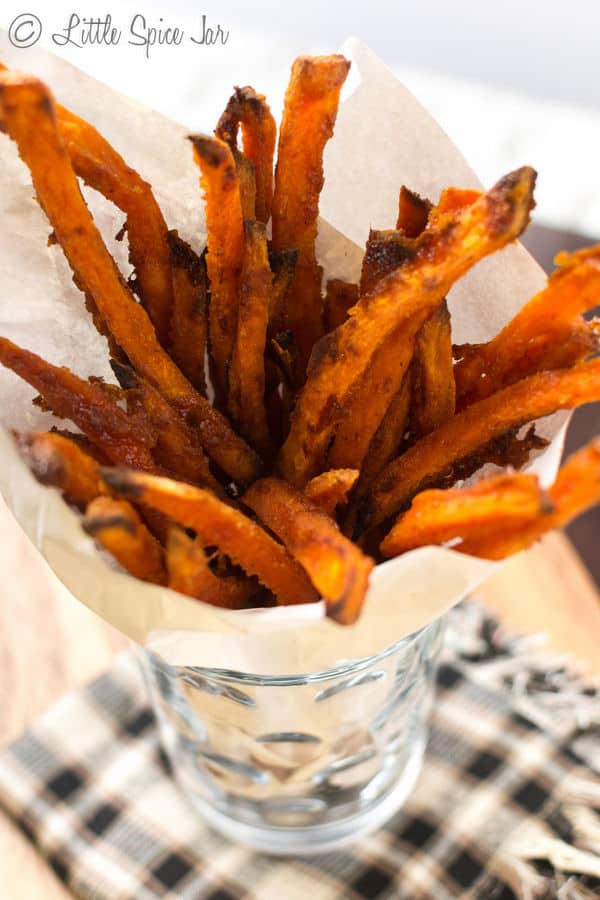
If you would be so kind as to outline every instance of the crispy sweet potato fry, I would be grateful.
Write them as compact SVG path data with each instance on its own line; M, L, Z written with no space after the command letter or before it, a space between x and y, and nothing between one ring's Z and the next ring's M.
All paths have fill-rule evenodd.
M211 569L201 541L197 538L190 538L182 529L174 527L169 532L166 551L166 558L168 573L168 586L172 589L215 606L231 609L242 609L258 588L253 580L238 575L218 576Z
M173 305L170 326L169 353L179 368L198 392L205 394L206 390L205 369L205 354L207 335L207 277L205 259L194 252L187 242L180 238L176 231L169 231L168 239L171 258L173 285Z
M548 491L549 498L553 508L545 515L538 516L533 522L505 526L500 522L483 535L473 535L455 548L462 552L490 559L502 559L528 547L548 531L562 527L589 508L600 501L600 440L596 440L571 456L561 468L554 484Z
M437 221L441 216L445 216L449 213L457 213L472 205L477 199L480 193L477 189L464 189L451 186L443 190L438 201L437 205L430 210L428 220L429 224L437 227Z
M403 265L413 260L416 249L415 239L409 238L399 230L377 230L371 229L367 242L361 270L360 289L360 296L370 293L383 278Z
M414 339L420 327L435 311L453 283L477 261L517 237L528 221L535 175L532 169L524 168L505 177L489 193L482 195L471 205L457 214L439 218L436 230L426 230L420 238L412 260L385 278L356 304L348 321L320 340L313 352L306 385L299 395L293 415L290 433L279 456L279 472L292 484L302 486L319 470L339 421L339 413L349 392L368 367L377 350L388 336L405 324L396 350L398 368L406 369L411 358Z
M327 471L314 478L306 485L304 492L310 501L331 517L334 518L336 508L346 501L359 475L358 469L336 469Z
M256 193L255 212L250 216L265 224L270 220L273 190L273 162L276 139L276 124L265 97L249 86L241 88L236 87L218 124L215 133L218 138L226 142L233 148L237 146L238 129L241 124L243 153L253 163L255 174Z
M415 348L413 393L410 414L411 433L416 436L424 436L451 419L455 412L456 400L456 389L454 376L450 316L446 301L445 300L431 318L425 322L417 336Z
M447 305L444 300L441 307L419 330L414 348L413 385L414 395L410 414L412 430L431 430L434 424L443 421L453 414L455 405L451 335ZM363 260L360 289L361 295L373 291L379 281L413 259L417 246L415 239L423 233L434 209L431 203L403 187L400 192L397 231L381 231L371 230ZM354 416L345 418L336 439L337 445L350 444L354 439L352 434L344 434L349 422L368 416L369 423L362 432L362 450L356 449L352 464L358 464L374 434L374 427L385 429L386 410L405 379L403 368L393 365L395 340L392 336L387 347L383 346L376 356L364 381L352 400ZM475 201L478 196L476 192L453 191L455 193L444 192L440 200L442 211L446 208L454 212ZM350 465L350 460L344 455L337 461L334 453L333 463ZM394 407L403 408L402 397ZM455 203L448 203L449 196L455 197ZM435 214L439 220L440 209L435 209Z
M414 342L403 345L405 325L401 325L385 338L375 352L370 365L363 377L354 387L342 404L342 412L332 445L327 456L327 465L332 468L361 468L373 439L384 419L392 401L404 381Z
M412 397L412 365L406 373L401 386L390 402L388 409L369 446L368 452L360 469L360 475L353 494L353 499L357 500L368 492L376 478L383 469L398 452L401 446L408 427L410 406Z
M578 361L582 352L585 356L594 349L593 331L581 323L580 315L600 302L600 245L570 254L559 254L557 259L558 268L549 278L547 287L530 300L494 339L485 344L470 347L454 368L457 387L458 402L461 409L542 368L565 367ZM579 348L573 336L574 332L581 337L586 332L589 338L587 348L584 340Z
M75 171L88 185L101 193L126 214L130 260L133 266L140 299L147 310L162 344L167 340L172 299L171 278L168 247L166 241L167 227L150 185L141 178L94 127L61 105L55 104L57 125ZM0 109L0 129L6 128ZM0 71L8 71L6 66L0 63ZM96 325L101 321L95 317ZM100 327L101 334L106 332Z
M83 199L67 153L57 131L53 101L49 90L39 80L9 72L0 72L0 107L8 132L17 144L21 157L29 167L39 201L52 225L78 283L91 296L115 339L136 368L176 407L192 414L203 446L227 474L242 484L252 480L260 472L260 460L232 430L224 418L194 389L160 345L148 315L127 289L95 225Z
M273 250L298 249L298 260L293 283L289 292L285 326L293 331L299 351L301 364L305 367L314 343L323 334L321 283L322 273L315 256L319 197L323 186L323 153L325 145L333 133L340 92L350 65L341 55L317 57L300 57L294 62L286 95L280 130L272 214Z
M372 527L403 509L417 493L454 465L509 430L560 409L569 409L594 400L600 400L600 359L584 363L569 369L543 372L528 377L455 415L452 420L419 441L394 461L382 472L366 502L361 518L364 525Z
M368 586L369 574L375 563L342 535L334 521L304 495L279 479L265 478L256 482L243 496L242 502L253 510L261 521L281 539L290 552L301 564L309 575L313 584L325 599L328 616L343 624L352 624L358 617Z
M68 502L83 509L97 497L107 494L107 489L100 474L98 463L72 440L57 433L39 433L27 435L19 435L18 443L34 475L41 483L59 488L64 494Z
M243 220L254 220L256 216L255 212L256 202L256 181L254 165L246 155L238 150L234 148L233 153L238 177Z
M257 524L237 509L223 502L208 491L166 478L155 477L124 469L101 469L102 474L107 484L120 495L158 510L180 524L194 529L205 545L215 545L250 575L256 575L260 582L276 595L278 603L287 604L310 602L316 599L316 594L302 568L288 553L282 545L278 543Z
M130 261L135 271L135 279L140 298L153 324L161 345L167 346L173 297L169 248L167 241L167 227L150 185L133 170L94 127L58 104L56 110L59 131L70 157L74 171L90 186L101 193L125 213Z
M431 318L422 325L415 340L412 386L413 392L410 414L411 431L417 435L427 433L455 413L455 396L450 319L447 305L444 301ZM361 279L361 293L371 291L382 278L412 260L417 245L415 240L423 233L434 209L431 203L403 187L400 192L399 211L396 231L371 231L364 256ZM351 419L362 419L366 413L372 423L363 434L363 456L374 432L373 425L387 431L386 411L404 380L404 371L392 366L394 355L392 347L382 348L377 355L383 358L377 363L377 356L358 395L352 401L354 415ZM402 408L402 398L398 398L395 409ZM342 442L344 435L338 433L335 443ZM444 193L440 202L445 203Z
M281 382L292 390L295 382L295 373L297 358L297 350L292 332L288 331L277 334L269 343L269 349L272 361L274 362L281 376Z
M207 254L206 259L211 295L209 310L209 335L213 377L217 394L221 403L225 403L228 392L228 370L233 350L237 326L239 278L243 259L244 238L243 219L239 180L232 151L224 141L201 135L191 135L190 139L194 148L194 155L201 172L201 186L204 192L206 204L207 240Z
M325 332L330 332L342 324L348 317L349 311L359 300L359 285L338 279L331 279L327 282L324 306L324 322Z
M218 493L222 491L221 487L210 471L208 461L201 448L194 432L182 417L152 385L127 366L111 359L111 366L116 377L124 391L128 410L141 419L146 420L150 431L154 431L157 439L152 454L164 471L195 484L209 487Z
M442 544L457 537L466 538L479 535L488 527L502 527L531 523L538 515L547 513L551 508L548 499L540 488L536 476L522 473L509 473L487 478L472 486L445 490L426 490L415 497L409 510L400 516L380 546L381 551L385 557L392 557L418 547L435 544Z
M11 369L40 392L48 406L57 416L69 419L77 425L91 441L103 450L112 462L150 471L156 468L152 455L155 437L146 424L137 417L129 416L99 385L82 380L65 368L53 366L29 351L20 348L5 338L0 338L0 363Z
M163 549L148 530L135 510L128 502L106 496L99 496L88 505L82 524L85 531L97 540L104 548L110 552L123 568L132 575L145 581L157 584L166 584L166 574Z
M246 221L244 256L240 282L239 307L236 338L231 365L229 384L229 405L230 413L240 432L258 451L265 460L272 455L271 443L265 404L265 351L272 279L267 250L266 225L255 221Z
M432 203L428 200L421 197L416 193L403 186L400 188L398 214L396 225L396 229L402 231L407 238L415 238L419 236L426 227L432 207Z
M287 299L290 288L293 282L298 257L298 253L296 249L277 252L271 251L269 255L270 264L273 275L273 281L270 304L269 319L269 336L273 337L285 331Z

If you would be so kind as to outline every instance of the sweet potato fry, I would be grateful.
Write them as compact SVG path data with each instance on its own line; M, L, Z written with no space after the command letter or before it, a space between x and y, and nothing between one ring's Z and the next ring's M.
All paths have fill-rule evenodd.
M359 301L359 285L338 279L331 279L327 282L324 306L324 322L325 332L330 332L347 320L350 309Z
M243 151L244 155L254 166L256 190L255 212L250 216L265 224L270 220L273 191L273 162L276 139L276 124L264 96L257 93L250 85L242 88L236 88L217 126L215 133L218 138L226 142L233 148L237 146L238 129L241 124Z
M476 201L480 192L473 189L464 189L451 186L443 190L438 201L437 205L430 210L428 220L428 224L437 228L437 220L441 217L451 213L461 212Z
M369 366L362 379L358 382L344 400L336 433L327 457L327 465L332 468L361 468L375 434L382 423L393 399L403 383L412 354L414 341L403 346L405 325L401 324L396 330L387 336L376 350Z
M432 203L428 200L421 197L416 193L403 186L401 186L399 197L398 216L396 224L396 229L402 231L407 238L415 238L419 236L426 227L432 207Z
M280 538L289 551L301 564L309 575L312 582L326 602L327 615L342 624L352 624L358 618L368 586L369 574L375 563L342 535L334 521L304 495L279 479L265 478L254 483L242 498L242 502L253 510L261 521Z
M411 434L418 437L426 435L453 417L455 412L456 400L456 389L454 376L450 316L446 302L444 301L431 318L423 325L416 339L413 372L414 378L410 417Z
M314 478L305 486L304 493L308 499L333 519L337 507L346 501L359 475L358 469L336 469L327 471Z
M108 550L125 570L139 579L156 584L166 584L166 574L163 549L148 530L135 510L128 502L106 496L99 496L88 505L83 521L83 529Z
M269 259L273 277L269 314L269 336L272 337L285 331L286 314L288 293L293 282L298 256L297 250L290 250L275 252L271 250L269 254Z
M52 96L44 84L36 79L9 72L0 72L0 109L9 134L16 142L23 161L28 165L40 204L48 217L79 285L93 300L118 344L125 352L133 365L176 407L192 414L203 446L225 472L242 484L258 476L261 461L232 430L224 418L194 389L160 345L148 315L127 289L94 223L80 192L77 179L57 129Z
M172 589L215 606L231 609L242 609L257 590L257 584L252 580L238 575L218 576L211 569L201 541L197 538L191 538L181 529L174 527L170 530L167 542L166 555L168 574L168 586Z
M484 529L519 525L532 522L538 515L547 513L551 508L549 501L539 486L537 476L520 473L509 473L487 478L472 486L445 490L426 490L415 497L409 510L400 516L380 546L382 554L386 557L392 557L421 546L441 544L458 537L465 539L471 536L479 536Z
M244 237L243 220L239 180L233 155L228 144L218 139L200 135L191 135L190 139L194 148L194 155L201 172L201 186L204 192L206 204L207 240L207 254L206 259L211 295L209 310L209 336L214 386L220 403L225 403L228 393L228 370L233 351L237 325L239 278L243 259Z
M295 376L297 360L297 349L294 341L294 337L292 331L288 331L277 334L269 343L269 349L271 358L280 374L282 383L292 390L295 383Z
M420 435L427 433L453 415L455 410L455 396L450 319L447 305L444 300L432 317L424 323L417 335L414 350L413 377L413 395L410 413L411 432ZM412 259L416 246L415 239L422 234L434 209L433 204L402 187L400 195L397 231L371 231L367 245L361 274L361 293L372 291L379 280ZM373 363L373 373L366 380L375 379L373 384L363 384L360 398L353 399L353 407L356 413L368 409L373 420L383 423L386 408L402 384L403 372L385 365L385 360L393 359L393 349L379 351L383 358L379 365L380 373ZM366 429L366 441L370 440L373 431L372 427ZM378 408L372 402L373 397L379 397Z
M362 264L360 284L360 296L370 293L383 278L403 265L413 260L416 249L415 240L396 230L388 230L384 231L371 229L367 242Z
M223 490L210 471L208 461L201 448L194 432L178 412L172 407L156 389L132 369L112 359L111 366L116 377L124 391L128 411L142 420L146 420L150 431L154 431L157 439L152 454L164 471L176 477L210 488L218 493Z
M321 283L322 273L315 256L319 197L323 186L323 154L325 145L332 135L339 101L339 95L350 65L341 55L317 57L300 57L294 62L286 95L280 131L272 213L272 242L274 251L298 249L298 259L294 280L289 293L285 326L293 331L299 351L301 366L305 367L314 343L323 334Z
M415 494L462 460L507 431L560 409L568 409L600 399L600 358L568 369L537 373L467 408L434 432L421 439L382 472L366 502L361 519L366 526L372 527L400 511L411 501Z
M125 469L101 469L102 475L108 485L123 497L158 510L177 522L195 530L205 545L215 545L250 575L256 575L260 582L275 594L278 603L287 604L310 602L316 599L316 593L302 568L288 553L282 545L278 543L257 524L237 509L218 499L211 492L169 479L151 476Z
M436 312L422 327L417 336L415 347L413 369L413 395L410 413L410 425L413 436L422 436L449 419L455 412L455 384L453 374L453 365L450 317L445 300ZM454 202L449 204L448 192L444 192L440 199L441 209L436 209L431 202L403 187L400 192L397 228L400 234L392 232L372 232L363 267L363 279L370 284L402 263L406 257L410 258L413 240L423 233L430 218L438 216L445 210L462 208L475 200L478 194L471 192L459 192L461 203Z
M72 440L57 433L40 433L18 436L18 445L34 475L41 483L59 488L63 493L68 502L83 509L95 498L107 494L107 489L100 474L98 463Z
M321 467L328 447L339 423L339 413L349 392L363 375L377 350L389 335L404 325L396 350L398 369L406 369L412 355L414 339L421 326L435 311L453 283L477 261L517 237L528 222L535 173L528 167L505 176L489 193L482 195L470 206L456 214L439 217L436 230L427 230L418 238L413 260L387 276L355 305L347 322L320 340L313 351L306 384L299 395L293 415L290 433L279 456L279 471L292 485L303 486Z
M254 166L245 154L236 149L232 151L236 167L238 177L243 220L255 220L256 193L256 180Z
M578 361L580 352L587 356L588 350L584 343L580 350L571 336L574 330L580 335L587 331L593 353L593 333L583 325L580 315L600 302L600 245L568 255L560 253L557 258L558 268L549 278L547 287L530 300L494 339L485 344L470 347L455 367L458 405L461 409L542 368L565 367Z
M130 260L135 272L135 278L140 298L152 321L160 341L164 346L167 338L172 301L171 278L168 248L166 240L167 227L150 185L141 178L94 127L61 105L56 103L55 108L57 125L75 172L91 187L101 193L126 214ZM5 127L0 110L0 130ZM6 66L0 64L0 71L8 71Z
M596 439L590 444L572 455L561 468L555 482L548 492L551 508L546 515L540 515L533 522L516 524L509 526L499 522L484 535L472 535L455 548L462 552L490 559L502 559L528 547L548 531L562 527L594 505L600 502L600 440Z
M229 377L229 407L230 413L240 432L258 451L264 459L268 459L272 453L265 403L265 351L272 279L268 257L266 227L262 222L246 221L244 254L241 274L237 331Z
M155 437L151 430L137 417L130 416L116 404L100 386L81 379L65 368L53 366L29 351L20 348L5 338L0 338L0 363L13 371L39 391L48 406L57 416L69 419L77 425L91 441L102 449L112 462L150 471L156 468L152 455Z
M357 500L368 492L376 478L383 469L398 452L401 446L408 427L410 406L412 397L412 365L406 373L401 386L392 399L386 413L370 443L368 451L360 470L360 475L353 494L353 499Z
M167 346L173 297L169 248L167 241L167 227L150 185L133 170L94 127L58 104L56 110L58 128L75 172L90 186L104 195L125 213L130 260L135 272L135 281L140 298L153 324L160 343Z
M187 242L180 238L176 231L169 231L168 238L171 260L173 284L173 303L170 326L169 353L177 365L196 390L202 394L206 393L205 366L205 355L207 336L207 277L205 259L194 252Z

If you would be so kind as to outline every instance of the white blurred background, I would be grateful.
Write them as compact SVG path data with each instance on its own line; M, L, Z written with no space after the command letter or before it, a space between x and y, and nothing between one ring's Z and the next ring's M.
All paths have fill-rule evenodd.
M276 86L268 91L275 111L279 109L290 62L297 53L334 51L350 33L362 38L395 71L444 126L487 185L506 170L526 162L539 170L537 222L600 237L600 179L597 172L600 147L600 4L595 0L573 0L568 4L547 0L504 0L494 3L470 0L421 0L414 2L306 0L292 4L235 0L161 3L148 0L121 2L37 3L4 1L0 10L0 25L6 27L24 11L36 13L44 27L40 44L54 50L89 72L198 130L210 130L234 82ZM82 19L112 16L112 24L124 32L119 46L56 46L51 34L62 35L73 10ZM128 45L130 23L135 15L137 35L147 34L150 28L178 27L186 32L180 46ZM188 36L201 34L203 14L208 27L219 25L230 35L225 46L193 45ZM18 53L27 68L27 49Z

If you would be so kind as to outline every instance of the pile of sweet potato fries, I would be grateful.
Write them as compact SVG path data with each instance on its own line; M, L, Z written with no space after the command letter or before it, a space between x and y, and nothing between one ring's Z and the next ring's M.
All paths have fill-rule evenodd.
M534 171L526 166L504 177L487 193L449 187L434 204L402 186L395 229L369 233L359 285L331 279L322 290L323 273L314 254L325 145L333 134L339 96L350 65L342 56L300 57L293 65L279 133L265 98L249 87L236 88L212 136L189 137L206 203L207 246L200 256L167 225L150 187L91 125L58 104L40 79L0 67L0 127L16 144L51 227L52 241L61 246L96 328L106 339L116 383L79 378L0 337L0 360L40 392L35 402L78 428L15 436L35 475L83 513L82 527L132 575L229 609L325 600L328 614L342 624L357 620L374 563L427 544L449 544L458 551L495 560L516 552L600 500L600 440L571 457L547 491L533 475L517 471L544 442L529 423L553 412L600 399L598 325L583 316L600 298L600 246L557 258L558 267L546 285L491 342L454 347L446 296L455 282L480 260L516 239L527 225L533 204ZM123 211L132 273L126 281L109 252L81 194L79 178ZM477 480L471 477L490 462L504 471Z

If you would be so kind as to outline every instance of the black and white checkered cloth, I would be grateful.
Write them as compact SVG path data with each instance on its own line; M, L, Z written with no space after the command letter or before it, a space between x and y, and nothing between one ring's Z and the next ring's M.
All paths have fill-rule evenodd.
M438 695L424 770L408 803L383 829L348 849L298 860L264 857L227 842L201 823L171 780L136 661L130 653L120 657L111 670L83 690L66 696L29 731L0 754L0 804L39 848L76 897L104 900L172 898L183 900L311 900L396 898L444 900L457 897L503 900L510 898L600 898L600 692L573 677L561 662L538 653L530 639L510 639L473 604L455 612L450 645L438 675Z

